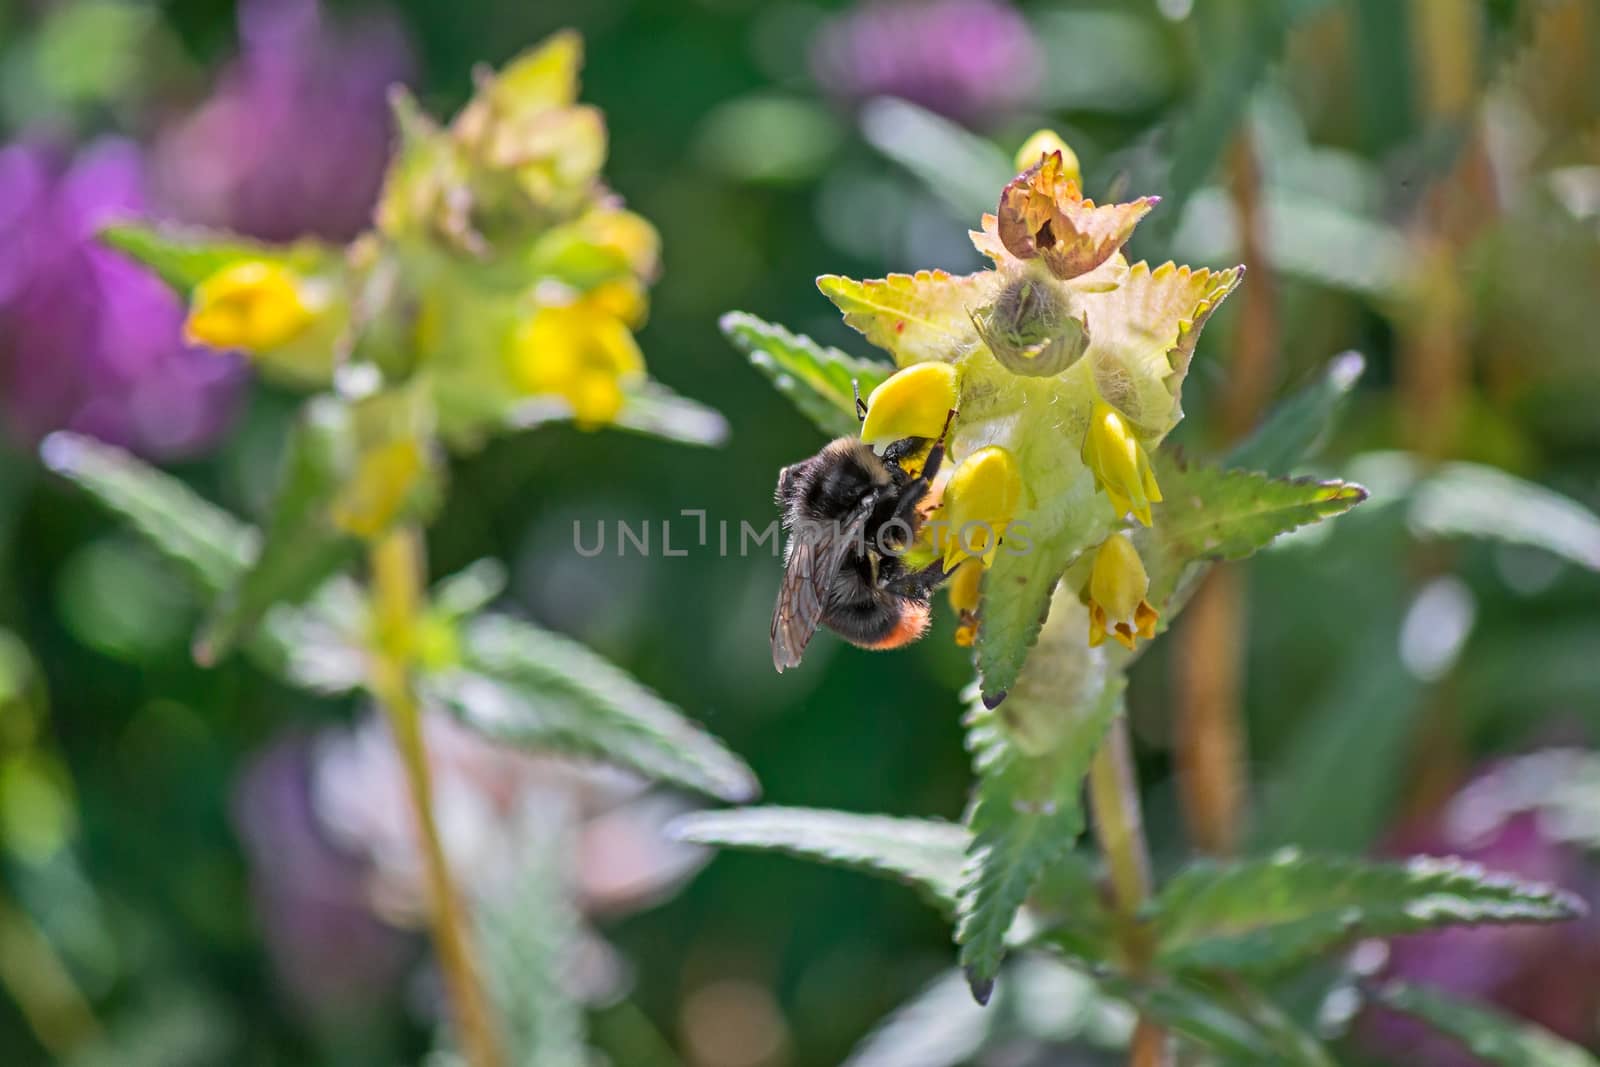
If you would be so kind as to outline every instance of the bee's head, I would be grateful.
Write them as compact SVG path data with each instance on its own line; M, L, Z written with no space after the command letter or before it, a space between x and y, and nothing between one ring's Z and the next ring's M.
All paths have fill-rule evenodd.
M784 466L780 471L774 496L775 502L782 506L794 496L794 481L797 464Z

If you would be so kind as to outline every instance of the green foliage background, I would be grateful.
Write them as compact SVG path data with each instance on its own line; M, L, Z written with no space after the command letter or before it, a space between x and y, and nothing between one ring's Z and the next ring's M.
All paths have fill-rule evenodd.
M768 523L775 471L821 444L816 429L721 337L719 315L742 308L860 356L869 350L814 289L815 276L976 265L962 232L986 205L968 193L981 152L907 171L890 136L869 145L848 115L821 102L800 43L824 10L743 0L600 0L452 4L399 0L421 62L420 99L432 113L450 113L465 97L474 63L496 63L555 29L573 25L588 39L584 98L605 110L611 134L610 182L662 231L666 264L641 341L654 377L726 413L731 445L709 451L560 426L500 439L452 468L450 503L430 531L431 573L448 574L486 555L508 561L512 605L606 654L717 734L754 767L770 804L958 819L971 781L957 694L971 673L945 612L926 641L897 655L868 654L820 639L801 671L773 674L765 634L779 566L770 556L657 558L577 557L572 521L654 521L704 507L712 524ZM1246 697L1259 840L1363 853L1380 843L1426 774L1449 782L1481 760L1550 739L1592 745L1600 709L1600 577L1525 548L1565 529L1559 519L1513 528L1537 498L1482 481L1438 489L1393 453L1371 479L1344 458L1407 445L1415 418L1399 390L1392 288L1288 270L1277 278L1283 334L1273 393L1310 381L1336 352L1359 348L1369 366L1328 455L1332 469L1374 490L1367 508L1251 564ZM227 798L247 757L286 725L326 723L329 711L235 658L208 672L192 665L186 645L201 608L94 504L13 451L0 460L0 621L30 649L79 806L81 869L11 874L23 906L53 908L65 931L118 930L101 950L107 975L137 955L141 984L84 985L115 1013L190 1021L230 1051L191 1062L379 1064L417 1055L427 1037L389 1017L347 1043L309 1034L283 1011L261 954ZM1147 4L1026 4L1037 24L1110 11L1142 29L1118 107L1060 105L1013 116L988 131L1007 150L1043 119L1058 123L1083 154L1091 188L1127 171L1133 187L1164 171L1166 200L1132 244L1136 255L1165 261L1184 198L1209 182L1249 86L1269 86L1262 109L1287 108L1318 143L1369 163L1385 202L1354 227L1297 237L1327 251L1342 236L1357 241L1356 267L1376 269L1380 249L1358 243L1372 231L1394 239L1420 185L1448 165L1448 137L1415 113L1413 39L1400 6L1380 0L1228 0L1193 27L1176 27ZM677 1036L685 997L713 978L741 978L770 991L788 1026L782 1064L835 1065L877 1020L950 965L947 924L894 884L770 857L726 853L671 901L608 929L637 970L636 1002L665 1034ZM1479 362L1453 458L1491 464L1600 508L1600 372L1587 331L1520 330L1512 283L1488 268L1471 275L1480 310L1513 309L1472 335ZM1442 678L1419 679L1397 656L1416 543L1442 544L1432 551L1472 589L1477 619L1456 667ZM1185 852L1171 778L1169 641L1138 665L1129 693L1157 865L1166 870ZM243 514L260 515L293 402L258 386L241 429L215 455L176 471L205 495ZM1212 322L1194 364L1179 443L1209 454L1237 297ZM875 181L905 189L904 216L874 254L836 242L838 198ZM235 11L211 0L157 4L198 71L231 52ZM1575 260L1521 259L1548 305L1588 307L1600 275L1592 246ZM1346 61L1325 85L1296 81L1295 50L1325 39L1287 22L1337 20ZM1536 2L1482 4L1494 74L1514 58L1519 21ZM11 1005L0 1000L0 1060L32 1064L44 1055ZM96 922L71 915L80 877L100 894ZM28 25L33 5L0 2L0 30ZM1489 369L1532 366L1525 388L1498 388ZM1569 561L1595 549L1581 516L1565 542ZM1441 515L1439 497L1498 505ZM674 519L674 540L692 536L694 518ZM1445 721L1450 744L1421 746ZM1507 231L1509 249L1535 228Z

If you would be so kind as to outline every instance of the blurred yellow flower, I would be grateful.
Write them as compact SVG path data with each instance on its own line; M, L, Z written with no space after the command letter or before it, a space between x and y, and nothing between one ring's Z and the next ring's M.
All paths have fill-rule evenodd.
M1151 504L1163 500L1145 448L1138 441L1127 421L1116 409L1102 399L1096 398L1092 410L1089 428L1082 446L1082 461L1093 472L1097 487L1105 491L1119 517L1131 511L1144 526L1152 525Z
M1101 645L1108 634L1129 649L1133 649L1138 638L1153 639L1159 615L1146 599L1149 588L1149 578L1137 551L1126 534L1114 533L1100 545L1094 558L1088 587L1090 620L1089 643L1091 647Z
M633 281L604 284L568 303L543 305L515 329L511 338L510 355L512 373L517 386L527 394L560 396L570 407L579 428L594 429L613 421L623 406L626 388L644 377L644 359L630 328L643 322L645 307L642 291Z
M877 446L908 438L938 438L958 400L958 377L956 369L948 363L920 363L895 373L875 388L868 398L866 416L861 428L861 439L868 445Z
M980 449L965 458L956 468L944 492L939 534L942 538L944 569L948 572L963 560L977 558L988 564L992 562L1000 540L1021 505L1023 487L1018 465L1010 452L1001 446L991 445Z
M247 260L229 265L208 277L195 288L184 330L187 341L212 347L261 352L279 347L295 339L311 324L315 316L303 279L285 266L264 260Z

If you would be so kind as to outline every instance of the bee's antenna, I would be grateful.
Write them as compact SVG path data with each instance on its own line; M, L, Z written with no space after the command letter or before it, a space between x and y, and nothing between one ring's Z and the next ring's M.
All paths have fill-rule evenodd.
M867 414L867 407L860 395L858 379L852 379L852 390L854 398L855 410L858 417L858 421L864 422Z

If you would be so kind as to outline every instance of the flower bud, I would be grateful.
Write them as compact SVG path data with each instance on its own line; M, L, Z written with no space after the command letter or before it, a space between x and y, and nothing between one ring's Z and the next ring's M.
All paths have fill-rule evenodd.
M861 441L875 447L908 438L938 438L957 404L959 393L958 373L952 365L945 363L920 363L895 373L875 388L869 396L866 416L861 428Z
M1109 634L1131 651L1139 637L1153 638L1158 614L1146 599L1149 587L1149 578L1137 551L1128 537L1122 533L1114 533L1105 540L1096 552L1088 585L1088 604L1090 615L1089 643L1091 647L1101 645Z
M972 315L972 322L981 339L1000 363L1015 374L1033 377L1048 377L1061 373L1077 362L1087 350L1090 342L1086 314L1071 315L1051 280L1025 274L1003 288L994 304Z
M1131 511L1144 526L1152 525L1151 504L1163 500L1147 454L1124 417L1106 401L1097 398L1092 409L1090 423L1081 451L1082 461L1093 472L1097 487L1105 491L1119 517Z
M188 342L219 348L261 352L283 346L300 335L314 321L315 311L303 278L285 266L264 260L245 260L223 268L196 285L183 331Z
M1025 171L1040 163L1044 157L1057 152L1061 155L1061 174L1069 180L1081 185L1081 170L1078 158L1069 145L1054 130L1042 129L1032 134L1017 151L1013 164L1017 171Z
M986 565L992 561L1005 530L1021 505L1023 485L1016 460L1008 450L998 445L991 445L978 450L965 458L956 469L944 491L940 535L943 540L943 564L947 573L963 560L980 558Z

